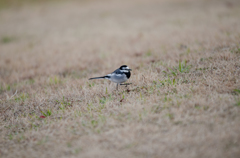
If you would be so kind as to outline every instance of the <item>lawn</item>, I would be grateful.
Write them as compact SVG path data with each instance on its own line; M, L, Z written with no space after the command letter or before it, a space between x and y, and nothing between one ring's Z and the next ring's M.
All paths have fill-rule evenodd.
M240 1L236 0L151 0L113 1L105 0L99 1L73 0L69 1L25 0L20 3L15 0L8 1L0 0L0 157L95 157L104 158L121 157L138 158L153 157L160 158L173 157L186 158L191 157L200 158L204 157L219 158L240 158L240 5ZM88 80L89 78L109 74L122 65L128 65L133 71L127 87L122 86L116 91L116 85L107 80Z

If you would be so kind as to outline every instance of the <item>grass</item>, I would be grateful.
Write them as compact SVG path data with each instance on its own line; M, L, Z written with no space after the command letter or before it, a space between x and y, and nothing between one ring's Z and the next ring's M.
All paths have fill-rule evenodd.
M3 38L2 36L1 43L6 44L11 42L15 40L15 38L14 37L4 36Z
M44 2L48 1L46 0L20 0L22 1L14 0L0 0L0 10L5 9L11 8L12 7L16 7L23 6L27 4L29 5L32 4L40 4ZM48 2L54 1L53 2L56 0L52 0L50 1L48 0L49 1Z
M134 1L123 3L119 1L93 1L88 3L81 1L71 1L55 3L44 2L31 4L27 1L17 9L13 9L18 3L10 2L1 10L0 49L0 157L66 157L198 157L239 157L240 139L240 93L239 80L240 76L239 65L240 56L239 49L240 42L239 2L234 0L228 1L173 1ZM107 80L87 80L91 77L104 75L110 73L123 64L127 65L133 70L129 82L133 84L126 87L121 85L116 92L116 85ZM17 41L12 37L18 37Z

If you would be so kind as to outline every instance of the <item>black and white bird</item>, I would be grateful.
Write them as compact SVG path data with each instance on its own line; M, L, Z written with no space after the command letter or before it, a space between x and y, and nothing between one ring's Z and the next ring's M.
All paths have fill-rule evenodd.
M126 65L122 65L121 67L117 69L113 72L105 76L99 77L91 78L88 80L97 79L107 79L113 82L117 83L117 87L116 87L118 91L118 84L122 85L121 83L125 82L130 78L131 74L130 70L131 72L131 69ZM129 84L124 84L127 85Z

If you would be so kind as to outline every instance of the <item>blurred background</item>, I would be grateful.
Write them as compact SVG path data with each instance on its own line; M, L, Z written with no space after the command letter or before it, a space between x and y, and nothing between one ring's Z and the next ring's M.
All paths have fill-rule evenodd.
M124 1L112 0L67 0L0 0L0 68L1 82L15 82L20 80L24 80L39 76L46 76L54 74L73 74L76 78L88 77L87 73L96 73L101 70L109 72L123 64L127 64L131 67L138 68L154 60L171 61L181 58L181 54L188 50L201 50L210 48L216 45L221 45L233 42L235 37L239 35L239 15L239 6L240 2L236 0L213 0L209 1L205 0L200 1L184 0L151 0L147 1L143 0Z

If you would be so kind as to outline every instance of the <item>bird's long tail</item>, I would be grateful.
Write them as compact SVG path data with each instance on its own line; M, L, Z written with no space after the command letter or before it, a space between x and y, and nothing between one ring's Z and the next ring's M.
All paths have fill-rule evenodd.
M108 79L110 77L108 76L103 76L101 77L89 78L89 80L96 79Z

